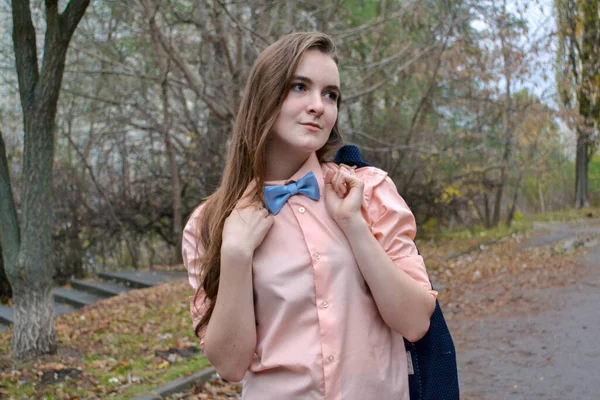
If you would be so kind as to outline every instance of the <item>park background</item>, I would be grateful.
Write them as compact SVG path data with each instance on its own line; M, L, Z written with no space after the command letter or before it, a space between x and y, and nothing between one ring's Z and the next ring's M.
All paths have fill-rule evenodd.
M113 299L112 315L100 306L101 316L86 316L86 310L54 318L51 288L111 270L181 269L181 232L187 216L218 184L236 112L248 72L260 51L286 32L319 30L331 34L339 50L343 100L338 119L346 142L359 146L365 160L387 171L416 216L419 227L418 240L443 303L467 315L478 315L465 304L463 284L500 277L516 262L517 246L543 221L596 221L600 204L600 158L597 153L600 112L600 26L597 0L520 1L516 0L385 0L277 1L189 0L35 1L3 0L0 4L0 240L0 297L4 305L20 310L20 322L1 335L0 347L6 356L0 393L12 396L80 396L127 395L199 368L206 363L201 356L168 361L156 355L155 349L187 348L195 344L187 315L188 286L182 281ZM525 264L540 268L539 286L558 284L564 274L571 275L582 245L571 243L568 249L534 252ZM69 384L38 384L44 370L59 370L70 365L85 371ZM482 256L474 264L459 257L475 252ZM58 358L42 358L58 345Z

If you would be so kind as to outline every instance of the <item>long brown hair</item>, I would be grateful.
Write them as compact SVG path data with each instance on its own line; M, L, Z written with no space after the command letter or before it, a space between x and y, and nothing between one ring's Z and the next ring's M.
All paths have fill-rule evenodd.
M255 197L261 200L266 170L265 150L268 137L271 133L284 101L290 89L291 80L303 54L308 50L317 49L330 56L337 64L338 60L334 44L330 37L322 33L306 32L286 35L265 49L256 60L249 74L235 124L227 159L220 186L203 204L197 236L202 247L205 251L201 258L201 285L195 296L194 305L201 290L205 293L208 306L196 330L196 336L200 329L208 324L214 309L220 279L220 255L224 223L243 193L253 180L257 182ZM325 145L316 152L320 162L329 151L339 148L342 143L342 137L336 121ZM340 105L341 97L338 101L338 110Z

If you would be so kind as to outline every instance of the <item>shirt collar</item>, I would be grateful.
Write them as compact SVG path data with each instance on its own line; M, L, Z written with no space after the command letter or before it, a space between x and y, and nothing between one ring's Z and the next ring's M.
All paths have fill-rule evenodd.
M308 173L312 171L317 179L319 185L319 189L321 193L323 193L324 187L324 181L322 168L320 163L315 153L313 152L300 168L297 172L294 173L290 179L285 180L269 181L265 182L265 185L283 185L292 182L296 182L303 177Z

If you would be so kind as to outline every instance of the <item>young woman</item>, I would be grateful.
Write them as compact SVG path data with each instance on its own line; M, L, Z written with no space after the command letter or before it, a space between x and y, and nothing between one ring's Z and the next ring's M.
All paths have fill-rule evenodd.
M324 155L342 145L336 118L341 98L337 56L331 38L321 33L294 33L282 38L261 53L250 73L238 115L220 188L193 212L183 232L183 257L195 295L190 297L193 324L207 357L224 379L243 382L243 399L362 399L409 399L407 361L403 338L415 342L427 332L436 301L424 265L413 242L416 229L414 217L385 172L373 167L355 169L324 162Z

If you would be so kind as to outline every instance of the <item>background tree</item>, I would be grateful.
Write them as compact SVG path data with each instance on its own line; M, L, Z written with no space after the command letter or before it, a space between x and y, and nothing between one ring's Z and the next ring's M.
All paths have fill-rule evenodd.
M56 351L56 333L54 327L54 304L51 292L53 275L51 222L52 178L57 106L69 42L88 5L90 0L71 0L63 11L59 12L58 0L45 0L45 22L46 28L41 69L38 63L38 51L35 28L33 23L29 0L12 0L13 42L24 128L23 179L23 192L20 221L18 220L11 187L4 141L0 141L0 202L2 206L0 213L0 237L6 274L12 286L15 318L12 345L12 354L15 359L21 360Z
M12 200L12 192L10 184L9 175L8 162L5 151L6 147L3 138L2 132L0 129L0 199L2 202L0 205L0 215L3 214L10 215L10 219L14 219L11 223L16 224L16 216L12 215L14 214ZM9 236L3 232L10 228L2 226L0 229L0 300L3 300L12 296L12 289L5 272L3 251L2 250L3 236L7 236L6 240L10 240ZM0 220L5 223L5 219ZM16 244L12 243L13 247Z
M588 177L589 163L597 148L600 117L600 9L598 0L555 0L555 7L559 40L557 54L557 82L562 103L572 118L566 118L571 128L576 132L577 144L575 167L575 206L580 208L589 206L588 195L589 186Z
M338 119L347 142L359 145L368 161L387 170L425 230L438 231L440 226L493 226L519 217L519 212L550 211L566 207L575 172L563 146L542 77L534 74L548 68L539 66L550 37L531 29L532 2L495 0L430 0L414 2L395 0L358 0L315 2L255 0L244 2L173 0L140 0L132 2L92 2L70 43L58 105L54 162L51 231L55 282L60 285L75 276L113 268L139 268L178 263L180 231L187 215L218 185L233 122L247 74L261 50L287 32L320 29L334 37L341 59L343 102ZM17 75L4 57L14 55L5 35L0 35L0 66L9 65L6 76L0 76L0 102L15 209L23 210L26 179L22 169L22 113L1 100L16 97ZM42 1L32 7L38 39L45 34Z

